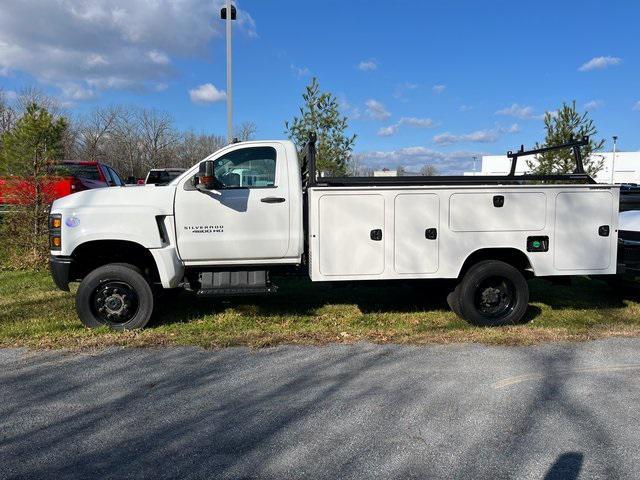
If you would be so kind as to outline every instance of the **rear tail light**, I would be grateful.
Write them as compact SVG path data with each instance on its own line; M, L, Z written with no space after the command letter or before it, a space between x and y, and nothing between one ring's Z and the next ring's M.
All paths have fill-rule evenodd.
M49 242L50 250L55 251L61 250L62 243L61 238L62 216L59 214L53 214L49 216Z

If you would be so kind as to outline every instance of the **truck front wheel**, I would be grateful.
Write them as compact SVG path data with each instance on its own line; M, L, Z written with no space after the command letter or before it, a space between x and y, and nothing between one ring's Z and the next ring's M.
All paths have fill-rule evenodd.
M107 326L118 331L142 328L147 324L152 314L154 301L150 285L137 267L128 264L116 263L104 265L90 272L81 282L76 295L76 308L79 318L86 327L93 328Z
M505 262L494 260L487 260L478 263L468 270L458 288L458 307L460 316L471 323L480 326L496 326L517 324L522 320L528 307L529 291L526 280L520 271Z

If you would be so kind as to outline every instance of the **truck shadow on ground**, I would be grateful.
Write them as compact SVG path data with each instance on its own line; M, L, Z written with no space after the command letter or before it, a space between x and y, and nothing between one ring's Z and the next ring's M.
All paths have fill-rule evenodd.
M223 311L229 308L245 310L254 315L268 316L273 315L314 316L327 307L352 305L357 307L362 314L381 313L420 313L432 311L450 311L446 301L447 294L452 288L451 283L429 281L403 282L373 282L369 284L341 282L334 284L313 284L304 278L286 278L275 280L280 288L278 294L267 296L216 298L196 298L193 294L183 293L160 300L161 307L152 322L156 325L186 322L193 318ZM530 281L530 306L522 323L531 322L543 312L536 304L545 304L554 310L599 309L609 309L626 308L625 299L635 299L626 292L613 291L606 283L586 278L575 278L571 285L555 285L540 279Z

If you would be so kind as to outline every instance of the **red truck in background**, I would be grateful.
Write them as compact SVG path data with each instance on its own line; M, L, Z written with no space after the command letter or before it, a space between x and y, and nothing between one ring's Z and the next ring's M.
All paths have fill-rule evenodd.
M63 162L51 167L42 185L42 194L44 198L44 203L49 203L57 199L76 192L91 189L115 186L123 186L124 184L119 175L109 166L98 162ZM30 203L35 195L35 186L32 180L24 177L2 177L0 181L0 205L18 205Z

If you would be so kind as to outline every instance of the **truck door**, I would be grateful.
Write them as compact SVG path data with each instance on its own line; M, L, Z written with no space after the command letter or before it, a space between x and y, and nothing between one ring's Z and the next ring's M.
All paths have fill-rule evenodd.
M287 252L289 241L289 191L286 152L281 144L257 144L250 146L239 146L215 159L215 175L222 185L217 192L201 192L193 187L192 176L181 181L177 188L175 206L176 235L179 252L184 262L214 263L238 260L242 262L283 258Z

